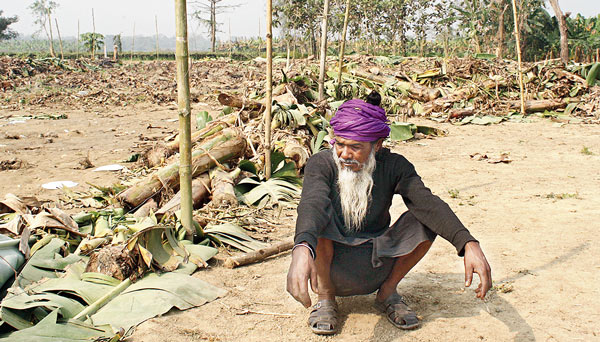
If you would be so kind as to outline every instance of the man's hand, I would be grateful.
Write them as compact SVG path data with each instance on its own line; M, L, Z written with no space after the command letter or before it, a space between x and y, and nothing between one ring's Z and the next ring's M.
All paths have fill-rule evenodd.
M311 300L308 291L308 281L310 281L313 292L317 293L317 275L315 263L311 255L310 251L307 247L299 246L293 250L291 263L287 277L287 291L298 301L307 308L311 306Z
M483 252L480 247L478 242L470 241L465 245L464 252L465 278L465 286L468 287L471 285L473 277L473 273L477 273L480 279L480 283L478 287L475 291L477 294L476 298L484 299L486 294L491 287L492 282L491 269L487 261Z

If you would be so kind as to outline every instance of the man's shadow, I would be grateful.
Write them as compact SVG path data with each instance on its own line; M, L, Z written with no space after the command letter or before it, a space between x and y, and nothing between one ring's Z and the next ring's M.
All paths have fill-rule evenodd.
M472 288L476 288L477 284L474 278L474 283L471 288L464 291L460 290L464 280L464 273L432 273L414 272L408 274L405 280L400 283L398 290L407 300L412 309L416 311L422 318L421 325L424 326L438 319L468 317L478 317L482 309L506 325L511 333L515 334L513 341L536 341L535 336L531 327L515 308L494 289L488 293L488 297L485 302L476 299ZM374 328L369 341L380 342L392 341L402 336L406 332L392 326L383 313L379 313L373 306L374 295L339 298L339 306L341 319L340 326L342 330L349 313L376 314L382 315ZM539 271L547 269L562 263L589 248L589 244L585 243L576 247L559 257L534 269L521 271L509 277L493 281L496 285L514 281L522 277L535 274Z

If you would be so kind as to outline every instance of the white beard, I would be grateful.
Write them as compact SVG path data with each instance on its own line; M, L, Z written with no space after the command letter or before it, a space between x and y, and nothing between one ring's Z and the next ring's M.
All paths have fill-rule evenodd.
M363 221L367 213L371 199L371 194L373 186L373 180L372 175L376 165L374 145L368 158L359 171L354 171L349 168L342 166L335 150L335 144L332 150L334 160L338 170L338 184L340 195L341 206L345 224L348 230L355 232L362 230L363 226ZM355 160L350 162L358 163Z

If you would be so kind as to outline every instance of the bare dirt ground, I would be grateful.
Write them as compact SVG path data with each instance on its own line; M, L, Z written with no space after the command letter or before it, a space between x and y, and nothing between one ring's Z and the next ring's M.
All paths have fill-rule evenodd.
M340 333L332 338L312 335L306 323L308 312L285 292L285 280L290 258L289 252L256 265L229 270L214 262L209 269L198 272L196 276L229 291L225 297L201 307L184 312L175 311L141 324L129 340L138 342L179 341L455 341L600 341L600 247L596 241L600 225L600 129L595 125L558 125L548 120L535 119L530 123L504 123L492 126L454 126L413 118L414 123L439 127L448 130L449 136L400 144L393 148L412 161L428 186L449 204L480 241L492 267L495 286L485 303L475 299L472 289L465 290L462 261L448 242L438 238L427 256L400 284L398 289L422 318L422 328L408 332L395 329L372 306L374 295L339 299L341 319ZM143 103L134 106L75 110L59 105L13 111L0 109L0 160L20 159L31 166L27 168L0 171L0 197L7 193L56 200L61 191L41 189L43 182L70 180L80 184L75 190L87 190L86 182L107 186L119 180L116 174L94 172L90 169L76 169L80 160L88 155L95 166L121 162L150 139L162 137L177 129L175 108ZM10 125L8 116L66 114L69 118L61 120L30 120ZM476 153L497 156L504 152L510 153L511 164L493 164L472 159L470 155ZM273 237L277 239L293 235L293 216L285 219ZM398 200L392 211L396 218L405 209ZM592 154L582 153L585 146Z

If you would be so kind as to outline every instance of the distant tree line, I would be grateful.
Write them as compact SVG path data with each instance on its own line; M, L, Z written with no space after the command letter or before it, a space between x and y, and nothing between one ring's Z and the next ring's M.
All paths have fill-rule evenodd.
M514 57L515 45L513 12L510 0L351 0L348 38L355 50L372 54L430 55L480 53L491 53L506 57ZM560 36L558 20L546 10L544 0L516 0L518 22L521 38L521 45L525 60L541 59L551 55L558 56L560 49ZM320 38L320 19L322 15L323 0L274 0L276 22L283 37L311 54L317 54L317 42ZM600 16L587 18L580 15L573 17L566 13L566 21L571 55L592 56L600 47ZM328 36L334 39L339 38L342 27L346 0L331 0Z

